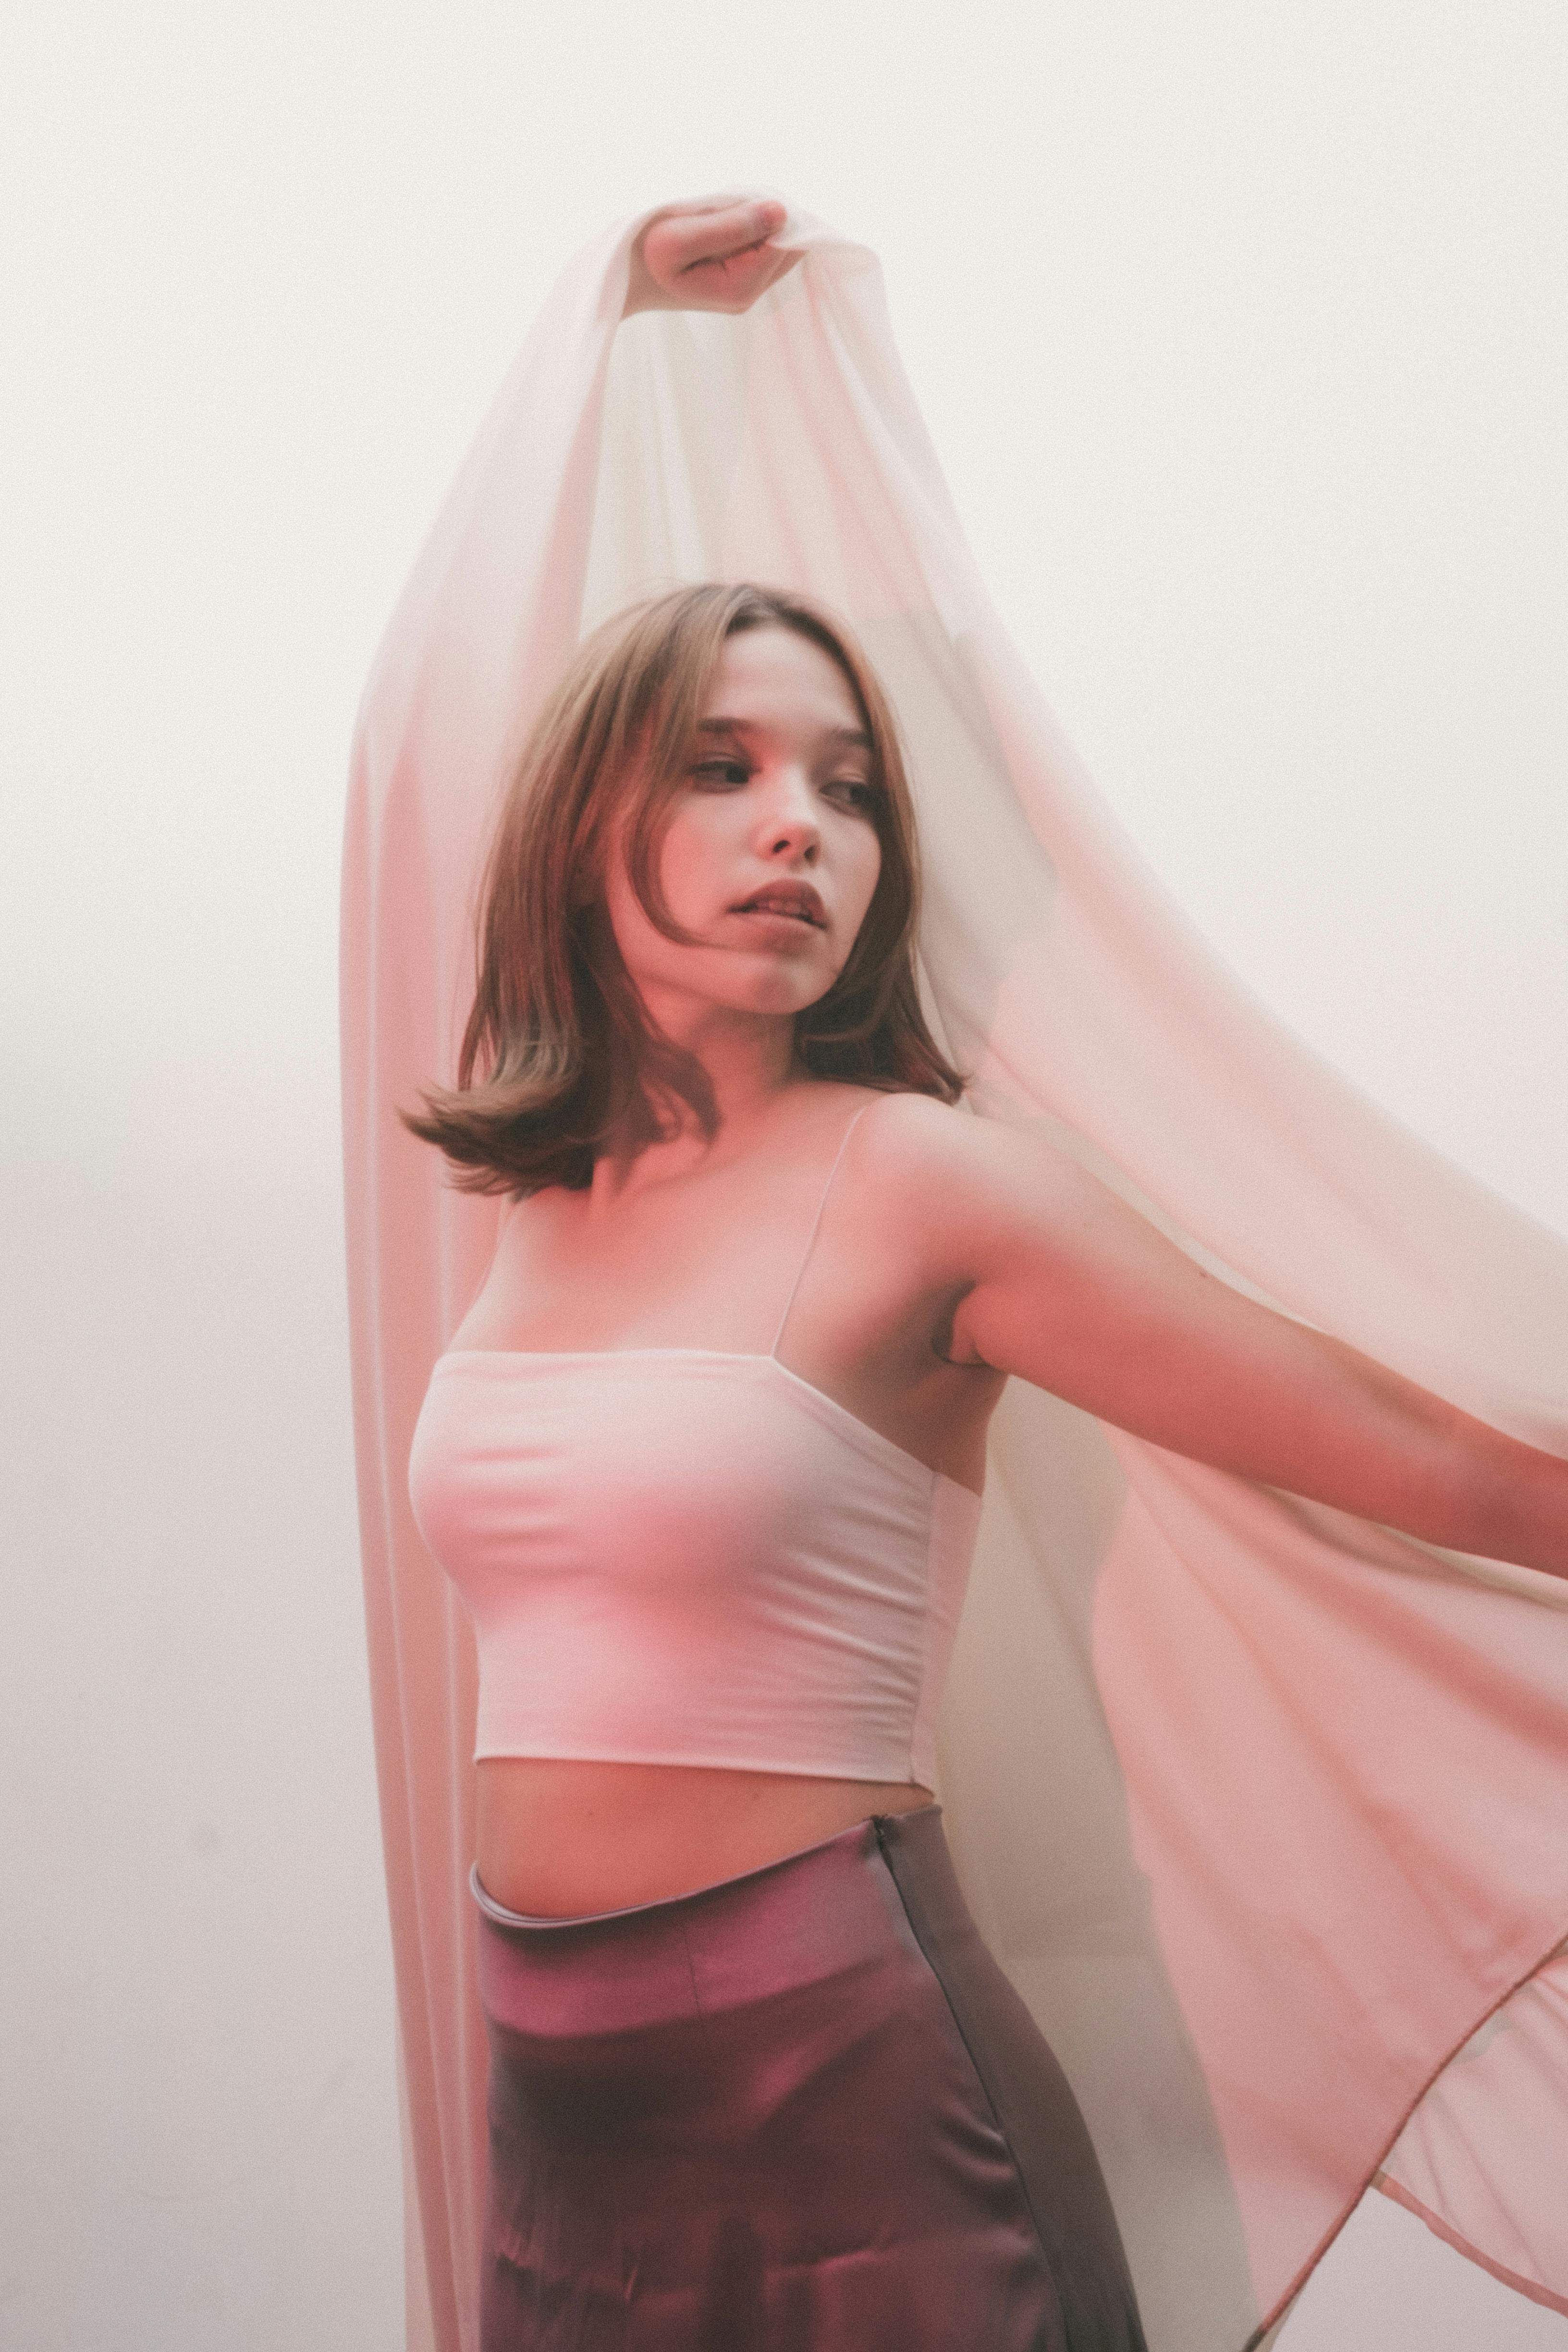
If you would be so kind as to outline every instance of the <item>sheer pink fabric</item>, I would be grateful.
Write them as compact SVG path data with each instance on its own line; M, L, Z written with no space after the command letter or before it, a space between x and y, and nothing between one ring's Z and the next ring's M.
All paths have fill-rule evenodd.
M929 870L922 971L939 1032L977 1081L982 1115L1040 1123L1213 1267L1535 1442L1563 1449L1568 1250L1398 1129L1258 1012L1159 893L1101 807L990 610L899 363L872 256L796 217L805 260L742 320L655 312L618 327L633 221L585 249L559 282L417 562L369 682L355 744L343 902L345 1128L356 1406L368 1621L405 2085L411 2344L472 2352L483 2154L483 2057L467 1892L474 1675L467 1619L419 1544L406 1498L408 1442L431 1364L485 1271L496 1213L444 1187L440 1161L393 1117L433 1074L449 1080L471 977L474 877L499 790L539 701L584 628L650 588L710 575L776 582L820 594L851 618L889 689L908 736ZM1568 2308L1568 2085L1567 1846L1568 1591L1549 1578L1459 1558L1163 1454L1015 1381L997 1413L981 1546L941 1725L942 1793L967 1896L1068 2070L1101 2152L1153 2343L1163 2352L1241 2347L1278 2313L1381 2167L1389 2189L1513 2284Z

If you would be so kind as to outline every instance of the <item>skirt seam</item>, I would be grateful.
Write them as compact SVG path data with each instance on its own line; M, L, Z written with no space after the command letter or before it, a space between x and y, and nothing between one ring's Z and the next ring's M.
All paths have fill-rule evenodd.
M1055 2273L1030 2189L1011 2138L1000 2116L989 2084L972 2046L942 1975L927 1950L895 1871L883 1832L881 1818L873 1816L873 1826L885 1869L897 1895L902 1914L920 1955L936 1983L1011 2164L1016 2185L1035 2236L1041 2262L1055 2294L1058 2293Z

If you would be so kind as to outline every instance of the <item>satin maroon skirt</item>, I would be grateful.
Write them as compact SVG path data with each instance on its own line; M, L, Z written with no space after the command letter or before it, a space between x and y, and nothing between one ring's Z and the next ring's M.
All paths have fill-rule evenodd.
M935 1807L866 1821L781 1862L684 1897L578 1921L530 1921L500 1908L480 1888L479 1988L489 2027L490 2172L482 2289L481 2352L1141 2352L1144 2341L1116 2223L1087 2129L1058 2065L968 1916Z

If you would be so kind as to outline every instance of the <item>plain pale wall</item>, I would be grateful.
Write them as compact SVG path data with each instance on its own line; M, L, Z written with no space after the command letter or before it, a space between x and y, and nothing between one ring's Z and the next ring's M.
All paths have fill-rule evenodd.
M1284 1018L1418 1129L1536 1214L1568 1226L1568 823L1563 701L1565 20L1556 5L993 5L915 20L904 0L744 13L695 5L300 5L54 7L6 26L5 508L3 930L10 1470L0 1727L6 1864L1 2340L26 2352L394 2352L402 2330L392 2011L353 1517L336 1151L335 915L342 772L359 684L416 546L541 296L571 250L609 219L668 196L766 184L868 242L883 257L900 346L994 593L1122 820L1208 935ZM1568 2323L1507 2294L1375 2197L1324 2264L1285 2336L1290 2352L1562 2352Z

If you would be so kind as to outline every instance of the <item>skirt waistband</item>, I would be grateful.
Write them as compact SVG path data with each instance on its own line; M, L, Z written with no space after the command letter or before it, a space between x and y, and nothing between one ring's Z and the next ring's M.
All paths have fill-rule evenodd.
M501 1905L482 1884L477 1862L471 1865L468 1882L470 1893L482 1914L498 1926L530 1930L580 1929L671 1909L743 1886L767 1874L806 1862L812 1856L848 1840L858 1848L868 1832L877 1836L879 1822L889 1821L913 1822L927 1816L941 1819L941 1803L934 1802L894 1815L868 1816L816 1843L737 1875L678 1895L600 1913L569 1916L521 1914Z
M530 2032L573 2034L594 2020L597 2029L625 2030L692 2015L712 2016L867 1966L910 1934L886 1859L887 1840L932 1843L946 1862L939 1804L907 1813L868 1817L820 1843L742 1874L672 1898L580 1917L536 1918L498 1905L473 1871L469 1885L479 1911L479 1964L481 1995L493 2025L527 2023Z

